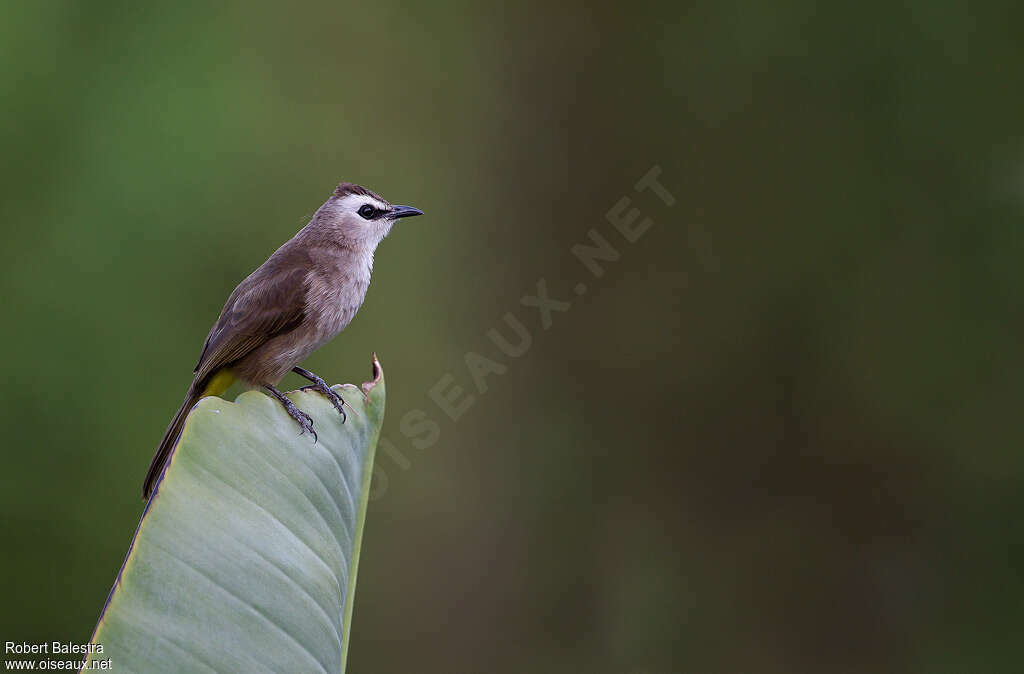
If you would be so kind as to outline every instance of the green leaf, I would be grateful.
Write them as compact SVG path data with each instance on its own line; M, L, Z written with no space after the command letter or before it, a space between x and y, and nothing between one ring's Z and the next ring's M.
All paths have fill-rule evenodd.
M296 391L287 395L312 418L319 439L303 434L278 402L256 391L243 393L234 403L215 397L204 398L192 410L163 478L144 513L91 641L104 647L88 656L89 660L109 660L117 672L344 672L357 568L375 450L384 413L385 389L378 362L374 357L374 381L362 386L369 398L353 386L335 387L352 407L345 423L326 397L314 391Z

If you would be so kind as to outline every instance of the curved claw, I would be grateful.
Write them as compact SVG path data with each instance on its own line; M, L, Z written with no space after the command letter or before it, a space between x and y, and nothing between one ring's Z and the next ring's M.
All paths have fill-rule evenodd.
M330 392L327 396L336 410L342 415L342 423L344 424L347 420L347 414L344 409L345 401L336 392L331 389L326 389Z
M342 423L347 422L347 414L344 407L347 404L343 397L334 390L319 376L301 367L296 366L291 370L313 383L299 390L315 390L325 395L331 402L335 408L343 417ZM352 412L359 416L355 410L350 404L349 406ZM360 392L366 400L366 393L360 390Z
M300 425L301 431L300 435L306 433L307 431L313 435L315 444L318 440L318 436L313 427L312 417L298 408L290 399L271 385L264 385L264 388L275 398L279 401L289 415Z
M309 415L298 409L299 414L301 415L302 419L297 419L301 427L301 431L300 435L309 432L313 437L314 443L318 443L318 435L314 429L312 419Z
M318 440L318 436L313 426L313 422L311 416L301 410L293 405L286 406L287 413L300 425L300 436L308 433L312 434L315 444Z
M347 413L343 407L347 404L342 396L329 386L325 385L313 384L310 388L324 394L331 402L333 406L342 416L342 423L347 422Z

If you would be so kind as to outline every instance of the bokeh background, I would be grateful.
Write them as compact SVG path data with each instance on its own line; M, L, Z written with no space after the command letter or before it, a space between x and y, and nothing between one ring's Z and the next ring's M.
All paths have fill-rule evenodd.
M3 311L0 640L87 640L143 508L137 493L153 449L183 394L205 334L233 286L303 224L341 179L356 181L429 214L399 226L380 248L368 301L350 329L306 363L331 381L363 381L376 350L388 376L388 419L363 549L349 663L352 672L970 672L1018 670L1024 614L1024 465L1021 381L1024 137L1020 3L911 2L821 6L813 2L413 4L383 0L370 4L8 2L0 10L0 203ZM427 394L444 375L475 394L464 358L477 351L508 366L454 423ZM594 228L622 255L595 280L570 251ZM655 223L636 243L626 244L605 215L624 196ZM507 359L486 338L510 312L534 337L526 355ZM519 303L543 277L552 296L572 303L544 330L537 311ZM401 433L400 418L418 408L440 425L436 443L420 449ZM677 201L671 208L632 187L654 165Z

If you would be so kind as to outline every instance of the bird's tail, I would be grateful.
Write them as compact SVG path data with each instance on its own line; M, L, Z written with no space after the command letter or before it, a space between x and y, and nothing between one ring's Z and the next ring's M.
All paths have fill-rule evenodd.
M181 406L168 426L158 447L152 459L144 481L142 494L144 499L148 499L151 495L157 481L169 456L179 437L185 421L192 407L201 399L202 395L193 382Z
M209 395L221 395L234 381L234 377L228 370L222 370L205 382L193 381L181 406L168 426L158 447L152 459L144 481L142 493L144 501L149 499L158 481L166 463L181 434L182 429L189 413L200 399Z

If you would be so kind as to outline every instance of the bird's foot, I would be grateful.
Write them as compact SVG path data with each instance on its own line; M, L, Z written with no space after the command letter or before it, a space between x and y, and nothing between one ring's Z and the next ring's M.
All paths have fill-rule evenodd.
M328 385L321 383L314 383L299 390L314 390L321 393L327 397L335 408L342 416L342 424L347 420L347 414L343 406L347 404L341 396Z
M319 392L327 397L335 408L343 417L342 424L347 420L347 414L344 407L347 404L341 395L329 386L323 379L309 371L299 367L297 367L292 370L314 383L299 390L314 390Z
M284 405L286 410L290 416L298 422L302 430L302 434L308 432L313 436L314 442L317 442L318 436L313 426L312 418L306 413L301 410L295 405L289 401L288 403Z
M318 436L313 426L313 422L311 417L300 409L289 399L285 395L275 388L271 386L264 386L282 405L290 416L300 425L302 435L308 432L313 436L314 443L318 442Z

